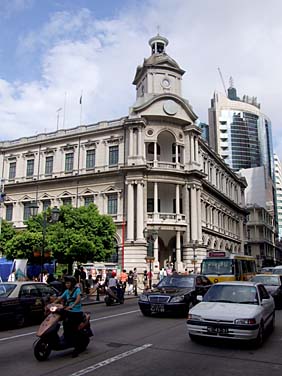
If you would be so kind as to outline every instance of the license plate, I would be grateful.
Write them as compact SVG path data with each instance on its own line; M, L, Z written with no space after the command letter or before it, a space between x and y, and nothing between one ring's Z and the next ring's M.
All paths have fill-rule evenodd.
M217 335L223 335L228 333L228 328L212 327L207 327L207 330L208 334Z
M151 304L151 312L157 312L155 313L160 312L164 312L164 305L162 304Z

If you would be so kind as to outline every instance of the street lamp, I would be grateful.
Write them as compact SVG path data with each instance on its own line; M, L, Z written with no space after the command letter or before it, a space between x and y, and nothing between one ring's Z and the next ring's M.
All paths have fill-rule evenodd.
M193 274L195 274L196 270L197 257L196 253L196 249L198 245L198 240L194 240L192 241L193 253L193 261L192 259L193 265Z
M149 280L149 287L151 290L152 286L152 264L154 263L155 259L153 253L153 247L154 243L157 238L158 234L157 230L153 229L154 230L149 230L145 227L143 231L144 238L146 239L147 243L147 256L145 257L146 263L149 263L149 271L150 275Z
M46 242L46 238L47 218L47 214L45 210L43 213L42 233L43 237L42 237L41 258L40 264L41 266L41 281L43 281L43 275L44 257ZM29 206L30 214L33 218L37 215L39 206L38 206L37 202L31 202ZM55 206L51 211L51 221L49 222L57 222L59 218L60 210Z

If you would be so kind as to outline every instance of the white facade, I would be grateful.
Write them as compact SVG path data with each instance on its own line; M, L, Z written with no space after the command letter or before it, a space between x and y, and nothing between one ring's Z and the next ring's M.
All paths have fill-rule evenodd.
M77 207L93 201L101 213L112 215L117 228L116 239L119 249L119 263L129 270L136 266L140 272L146 267L147 241L144 237L144 229L158 232L153 246L154 272L171 261L178 270L186 268L199 270L200 263L208 249L227 249L234 252L244 252L244 235L243 226L245 215L244 190L247 183L231 170L200 136L201 130L194 124L197 118L188 101L182 98L181 82L184 71L165 52L168 41L159 35L150 40L152 54L137 70L133 83L136 87L136 101L130 110L129 116L113 121L99 123L0 143L0 174L5 181L6 198L4 216L18 227L24 227L24 220L28 215L28 203L36 199L42 210L49 205L58 206L69 203Z
M279 237L280 240L282 237L282 172L281 163L277 154L274 154L275 175L275 179L276 197L277 213Z

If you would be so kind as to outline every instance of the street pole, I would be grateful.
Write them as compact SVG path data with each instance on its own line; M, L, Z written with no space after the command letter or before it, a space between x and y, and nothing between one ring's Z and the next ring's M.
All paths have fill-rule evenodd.
M44 262L45 244L46 236L47 218L46 212L43 212L43 223L42 236L43 234L42 241L41 259L41 282L43 282L43 276Z

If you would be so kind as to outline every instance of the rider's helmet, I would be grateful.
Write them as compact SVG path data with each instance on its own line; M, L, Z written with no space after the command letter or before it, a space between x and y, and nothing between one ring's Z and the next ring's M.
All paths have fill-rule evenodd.
M75 277L71 276L65 276L64 279L65 284L66 282L70 282L72 287L73 287L75 286L77 282Z
M112 278L116 277L116 272L114 271L113 270L111 274Z

